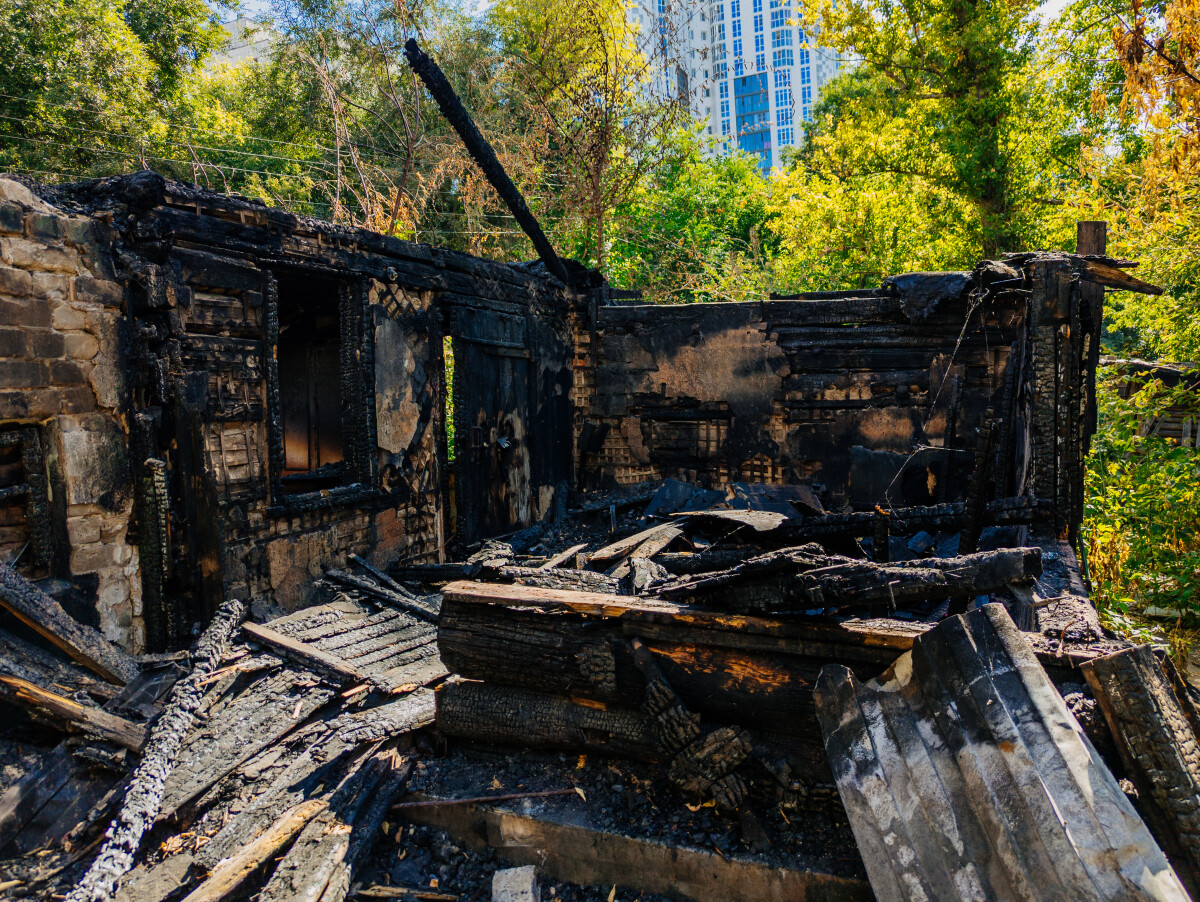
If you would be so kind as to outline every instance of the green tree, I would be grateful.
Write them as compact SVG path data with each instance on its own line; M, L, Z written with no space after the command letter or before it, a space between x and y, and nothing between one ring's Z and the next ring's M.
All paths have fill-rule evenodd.
M969 224L983 256L1025 246L1020 220L1029 192L1020 175L1017 159L1024 151L1025 130L1033 124L1024 114L1032 95L1030 68L1039 31L1035 0L837 0L805 0L805 22L822 44L842 51L861 68L839 88L811 137L808 155L817 168L844 179L854 176L893 176L905 190L957 198L973 212Z
M672 153L640 181L624 202L615 208L612 218L609 276L615 285L641 289L649 301L736 300L763 297L770 284L767 265L774 252L774 236L768 221L769 190L755 157L740 153L717 155L707 152L696 131L688 130L671 137Z
M178 142L167 123L190 115L187 81L224 37L216 16L229 5L222 0L209 6L202 0L9 0L0 7L0 167L47 179L100 174L172 162Z
M576 220L580 226L576 255L591 258L599 269L605 270L608 241L607 228L610 212L630 197L647 172L667 159L673 148L665 139L689 118L687 98L678 94L674 86L653 88L656 73L669 71L673 77L678 67L670 57L671 41L642 41L628 17L625 3L620 0L498 0L490 14L502 44L505 87L526 127L545 137L545 145L534 167L546 191L556 198L552 208L562 221Z

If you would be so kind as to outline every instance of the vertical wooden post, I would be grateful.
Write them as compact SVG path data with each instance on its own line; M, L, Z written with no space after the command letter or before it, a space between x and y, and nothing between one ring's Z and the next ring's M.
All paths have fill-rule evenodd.
M1085 329L1089 341L1087 367L1085 376L1087 395L1087 417L1084 435L1084 455L1090 450L1090 441L1097 427L1097 410L1095 386L1095 375L1099 360L1102 331L1104 296L1104 286L1090 282L1081 282L1080 287L1080 297ZM1103 221L1078 221L1077 226L1077 253L1081 255L1104 255L1107 251L1107 223Z

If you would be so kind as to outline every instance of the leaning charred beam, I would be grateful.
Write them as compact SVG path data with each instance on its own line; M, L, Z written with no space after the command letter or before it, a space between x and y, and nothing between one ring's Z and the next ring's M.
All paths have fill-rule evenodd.
M173 688L170 698L162 714L154 724L140 764L130 780L122 806L107 833L107 840L95 860L68 897L68 902L104 902L114 895L120 878L131 869L144 834L154 823L161 808L165 784L183 741L192 728L195 711L199 708L204 692L204 680L217 668L233 634L245 616L246 603L237 599L223 603L198 643L193 671Z
M0 607L8 610L20 620L76 660L114 684L122 685L133 679L139 672L136 663L120 649L110 643L95 629L78 622L68 615L57 602L6 564L0 563Z
M572 284L566 269L528 207L523 196L504 170L490 144L480 132L439 67L419 47L415 39L409 38L405 45L405 56L410 66L432 95L443 115L458 134L468 151L490 183L504 201L533 244L550 273L567 285Z

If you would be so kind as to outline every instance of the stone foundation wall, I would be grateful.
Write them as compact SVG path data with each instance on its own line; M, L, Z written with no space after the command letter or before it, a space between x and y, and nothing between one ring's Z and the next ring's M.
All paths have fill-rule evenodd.
M121 357L125 289L113 279L103 224L87 216L68 215L44 202L16 181L0 179L0 430L36 433L41 459L46 496L42 503L52 539L41 562L23 553L17 565L34 575L61 577L76 586L70 611L131 651L141 650L144 637L137 547L130 534L133 497L126 440L124 367Z

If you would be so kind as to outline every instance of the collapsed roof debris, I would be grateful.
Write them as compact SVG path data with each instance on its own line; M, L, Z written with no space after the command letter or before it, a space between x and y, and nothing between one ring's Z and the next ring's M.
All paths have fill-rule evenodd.
M559 899L986 898L1180 898L1198 886L1196 716L1191 693L1166 660L1104 635L1072 549L1080 526L1084 453L1093 427L1103 288L1156 292L1102 254L1022 253L956 273L904 273L875 288L741 303L646 307L542 247L543 266L505 265L316 221L143 173L50 188L0 181L0 309L7 313L0 412L0 684L10 716L0 727L0 889L14 896L157 902L215 900L488 899L503 865L524 865L521 894ZM410 47L445 108L466 117L429 60Z

